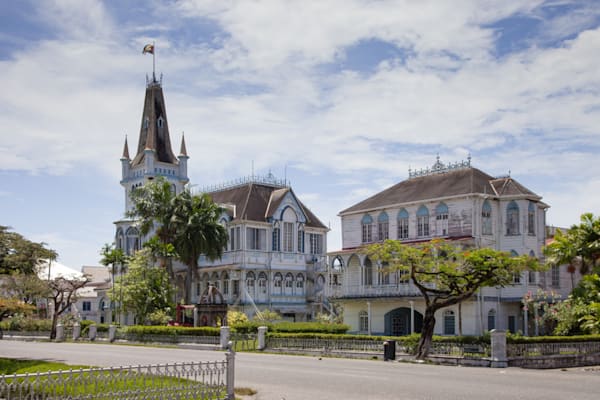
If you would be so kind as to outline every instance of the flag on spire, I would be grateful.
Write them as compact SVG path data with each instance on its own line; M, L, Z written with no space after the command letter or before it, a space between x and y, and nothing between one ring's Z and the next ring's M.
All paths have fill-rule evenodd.
M143 50L143 54L149 53L154 54L154 44L148 44L144 46Z

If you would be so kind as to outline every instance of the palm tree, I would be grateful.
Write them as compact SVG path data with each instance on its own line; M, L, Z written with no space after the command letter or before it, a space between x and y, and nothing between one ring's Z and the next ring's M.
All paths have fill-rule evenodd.
M187 189L175 198L173 213L170 223L175 233L174 244L178 259L184 263L187 267L185 281L184 299L187 305L191 302L192 284L193 280L198 277L198 260L201 254L212 260L220 258L227 243L228 238L226 229L218 221L223 209L216 205L208 194L194 195Z
M112 293L112 298L111 305L114 301L115 297L114 289L115 291L115 266L118 265L122 267L126 262L127 258L122 249L115 249L113 245L105 244L101 251L102 258L100 261L101 264L105 266L111 266L111 277L112 283L111 287ZM114 322L114 307L111 306L111 323ZM119 303L119 311L117 314L117 320L120 320L120 301Z
M172 219L176 195L171 184L165 179L160 177L152 182L134 190L130 196L135 208L127 213L128 217L137 219L139 226L141 235L145 236L153 232L158 242L150 240L149 243L154 256L158 258L161 266L167 269L171 279L175 278L171 262L173 253L172 247L175 235L175 230L171 223Z
M564 233L559 230L557 231L553 242L545 248L544 253L548 258L548 262L555 265L568 264L572 269L578 267L582 276L591 272L598 266L600 258L600 217L596 217L591 213L586 213L581 216L581 223L578 225L573 225Z

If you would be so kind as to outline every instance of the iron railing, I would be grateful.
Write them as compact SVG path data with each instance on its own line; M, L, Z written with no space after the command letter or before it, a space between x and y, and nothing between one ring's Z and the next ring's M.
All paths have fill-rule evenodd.
M8 400L35 399L43 400L72 399L105 400L118 398L141 399L234 399L234 351L228 351L225 361L181 363L130 367L79 369L64 371L26 374L0 375L0 398Z
M600 342L565 342L561 343L537 343L515 344L507 344L507 356L510 358L523 358L553 355L570 355L589 354L600 353Z

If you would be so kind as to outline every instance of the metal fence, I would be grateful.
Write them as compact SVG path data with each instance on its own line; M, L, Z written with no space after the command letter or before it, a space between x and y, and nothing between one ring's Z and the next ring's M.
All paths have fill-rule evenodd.
M485 357L491 357L491 348L490 344L470 344L446 342L432 342L430 348L430 355L438 355L458 357L480 358Z
M120 398L137 399L234 399L234 352L229 351L225 360L212 362L182 363L131 367L99 368L15 375L0 375L0 398L8 400L35 399L43 400L68 399L105 400Z
M146 334L132 334L118 330L116 331L115 340L120 340L153 343L169 343L173 344L184 343L218 345L220 344L220 336L206 336L184 335L168 335Z
M257 334L253 333L246 334L234 333L231 336L231 340L233 344L233 348L237 351L253 351L257 350L258 346L258 339Z
M560 343L538 343L516 344L507 344L507 355L509 358L524 357L536 357L546 355L566 355L589 354L600 353L600 342L564 342Z
M269 337L267 347L271 349L287 350L285 349L294 350L321 351L326 353L331 352L346 352L369 353L382 353L383 349L384 340L364 340L342 339L301 338ZM409 349L401 343L396 343L396 353L407 354Z

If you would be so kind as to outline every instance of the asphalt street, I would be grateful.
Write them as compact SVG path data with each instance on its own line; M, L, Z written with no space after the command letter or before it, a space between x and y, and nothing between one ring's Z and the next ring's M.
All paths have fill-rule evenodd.
M383 399L426 400L484 399L491 400L521 399L526 400L596 400L600 398L600 368L576 368L564 370L534 370L515 368L496 369L486 368L443 366L369 360L358 360L250 353L236 353L236 387L249 387L257 390L256 400L342 399L346 400ZM225 359L225 353L216 351L103 344L28 342L1 340L0 345L0 357L30 358L63 361L67 363L100 366L142 365L192 361L212 361Z

